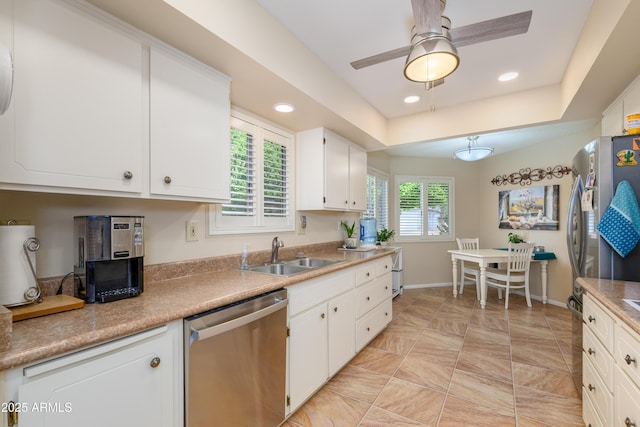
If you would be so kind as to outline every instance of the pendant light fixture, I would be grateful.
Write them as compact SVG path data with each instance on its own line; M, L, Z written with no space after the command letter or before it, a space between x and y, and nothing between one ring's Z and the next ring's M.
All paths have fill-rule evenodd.
M478 146L478 141L479 136L472 136L467 138L469 142L468 143L468 147L455 151L454 156L459 159L465 161L475 161L480 160L492 154L495 149L488 147L484 147Z

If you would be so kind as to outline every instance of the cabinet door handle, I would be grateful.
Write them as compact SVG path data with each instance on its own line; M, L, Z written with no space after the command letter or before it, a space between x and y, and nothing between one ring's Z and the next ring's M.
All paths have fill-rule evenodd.
M161 359L158 357L154 357L150 362L150 366L153 368L157 368L160 364L161 363Z
M370 277L370 272L367 272L366 275L368 277Z
M133 178L133 173L130 171L125 171L123 174L123 178L127 180L129 180Z
M338 307L336 307L338 306L334 307L333 311L334 309L334 312L336 312L338 311Z
M596 318L590 315L589 314L588 320L590 323L595 322Z
M321 316L322 319L326 318L325 317L325 313L322 313Z
M368 327L366 329L368 333L370 331L370 327Z
M591 348L588 349L588 353L589 355L593 355L595 354L595 350L594 350Z
M384 286L386 287L383 289L388 290L388 286Z
M356 204L355 200L354 202L351 203L355 206Z
M385 316L388 316L388 312L385 312Z
M595 389L595 385L594 387L591 383L590 385L589 383L588 388L590 391L594 391Z
M367 301L370 301L370 297L368 295L366 298Z
M345 200L345 204L348 204L348 200Z
M172 180L170 176L165 176L163 180L165 182L163 183L169 184L173 181Z
M631 363L635 363L636 361L636 359L631 357L628 353L624 358L625 362L629 365L631 365Z
M628 427L634 427L637 425L631 421L629 417L626 417L624 421L625 426Z

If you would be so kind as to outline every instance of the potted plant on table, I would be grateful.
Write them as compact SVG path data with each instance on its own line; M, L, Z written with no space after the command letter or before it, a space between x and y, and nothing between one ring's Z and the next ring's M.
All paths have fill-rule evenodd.
M385 227L380 230L376 233L377 239L377 245L385 246L387 245L389 240L395 235L395 230L389 230Z
M346 234L346 238L344 240L344 247L348 249L353 249L357 248L358 242L358 238L354 237L353 236L355 228L355 220L350 227L347 222L341 220L341 224L344 229Z
M511 243L517 244L518 243L522 243L523 241L521 237L514 233L510 232L508 235L508 241Z

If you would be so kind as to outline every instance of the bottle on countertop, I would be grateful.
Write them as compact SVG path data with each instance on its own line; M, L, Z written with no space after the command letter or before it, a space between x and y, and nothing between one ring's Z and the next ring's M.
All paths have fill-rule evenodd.
M240 269L244 270L248 269L248 258L247 245L245 242L243 245L243 249L241 255L241 264Z

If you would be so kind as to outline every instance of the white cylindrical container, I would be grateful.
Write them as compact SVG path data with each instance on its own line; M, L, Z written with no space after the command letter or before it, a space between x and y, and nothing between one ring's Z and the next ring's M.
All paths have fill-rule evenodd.
M26 255L23 245L25 241L35 236L35 226L31 225L0 225L0 305L9 306L15 306L27 304L33 302L25 297L25 292L31 288L37 287L36 280L32 273L27 255L31 260L34 270L36 261L35 252L29 252Z

